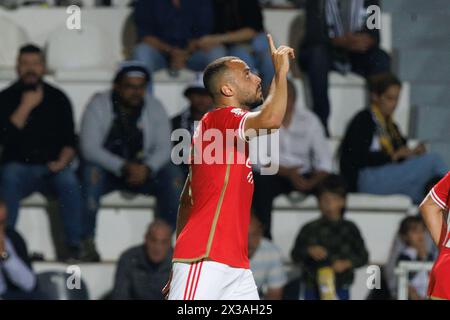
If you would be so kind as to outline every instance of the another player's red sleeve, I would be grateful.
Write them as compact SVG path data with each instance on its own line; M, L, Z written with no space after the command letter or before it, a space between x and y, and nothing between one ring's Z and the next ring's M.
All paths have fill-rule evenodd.
M446 176L439 181L432 189L430 192L431 197L443 210L447 210L450 206L450 171Z
M246 118L250 112L244 110L240 108L224 108L220 116L218 127L223 130L229 129L238 130L238 135L241 140L247 141L245 137L244 130L245 126L244 126Z

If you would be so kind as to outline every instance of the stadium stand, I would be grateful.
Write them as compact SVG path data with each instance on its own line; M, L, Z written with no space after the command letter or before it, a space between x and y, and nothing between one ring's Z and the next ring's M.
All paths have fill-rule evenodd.
M109 87L114 69L124 56L122 33L124 24L130 13L129 8L88 8L83 10L82 31L68 30L63 26L69 14L62 8L23 8L13 11L0 11L0 27L7 26L14 31L7 34L10 45L0 47L0 88L5 87L13 78L11 73L15 60L16 49L27 39L47 47L48 64L53 71L47 79L65 90L71 98L78 127L82 112L93 93ZM154 207L154 199L140 196L128 199L119 193L113 193L102 199L102 209L99 213L97 241L100 253L106 262L82 265L83 275L93 299L101 298L112 286L115 262L123 250L141 242L146 226L153 219L148 210ZM370 263L384 264L399 221L411 210L411 200L402 196L379 197L370 195L351 194L348 205L348 218L354 221L361 230L370 253ZM24 201L18 228L27 240L30 252L41 252L48 261L35 263L35 271L42 272L48 270L65 270L66 265L54 263L55 253L50 236L45 200L39 195L35 194ZM348 121L352 115L366 104L365 86L363 79L353 75L344 77L334 72L330 74L330 94L332 105L330 124L331 135L330 144L336 149ZM316 200L312 196L301 202L294 196L276 198L273 219L274 242L282 249L283 258L288 262L291 248L295 236L302 225L318 215ZM155 76L155 94L164 104L170 116L177 114L186 103L182 93L187 82L195 76L189 72L183 72L179 78L172 78L163 70ZM266 9L264 15L266 26L273 35L277 43L288 43L290 23L303 11ZM405 82L396 117L402 131L407 134L409 127L409 85ZM357 273L352 295L356 299L363 299L367 295L365 268L361 268ZM390 15L383 15L382 47L392 53L390 26ZM299 98L308 101L306 90L299 90ZM41 22L37 25L33 18L38 13ZM298 88L303 88L302 80L297 80ZM6 46L10 51L2 53Z

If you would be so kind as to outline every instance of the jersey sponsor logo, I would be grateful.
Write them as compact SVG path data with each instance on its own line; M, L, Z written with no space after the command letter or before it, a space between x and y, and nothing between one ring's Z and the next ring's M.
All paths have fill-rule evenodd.
M241 116L245 114L246 112L243 110L239 108L235 108L229 111L237 116Z

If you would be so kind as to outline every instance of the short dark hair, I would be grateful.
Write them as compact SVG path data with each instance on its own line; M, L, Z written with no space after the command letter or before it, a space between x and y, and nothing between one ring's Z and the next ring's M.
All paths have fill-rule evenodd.
M214 96L216 92L215 86L217 78L223 74L228 68L227 63L233 60L241 60L240 58L233 56L227 56L217 59L212 62L205 68L203 78L203 82L205 87L210 94L210 95Z
M398 78L398 77L391 73L383 73L381 74L380 74L369 77L368 82L368 89L370 93L373 93L377 95L381 95L385 93L391 86L397 86L401 87L401 82Z
M399 229L399 232L398 232L400 236L406 236L410 230L412 230L414 226L419 225L425 226L424 225L424 223L421 217L419 216L408 216L401 221Z
M323 193L328 192L339 195L343 198L346 198L348 190L347 188L347 184L342 176L335 174L330 174L319 183L316 190L316 197L320 197Z
M31 44L26 44L22 46L19 51L19 56L23 54L32 53L34 53L39 54L43 56L43 52L42 49L35 45Z

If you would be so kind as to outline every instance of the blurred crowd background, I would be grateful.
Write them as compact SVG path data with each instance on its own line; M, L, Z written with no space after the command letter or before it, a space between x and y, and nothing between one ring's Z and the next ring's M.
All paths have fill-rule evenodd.
M203 84L201 71L214 59L227 55L238 56L260 75L266 94L274 74L265 33L274 31L266 26L285 26L282 35L297 52L289 80L287 112L280 133L279 172L274 175L260 175L261 163L253 161L255 190L249 237L250 264L262 299L327 299L330 289L338 299L396 299L398 290L397 264L402 261L433 262L437 253L417 209L432 187L450 170L448 91L448 45L442 41L450 30L446 23L450 8L445 1L307 0L246 0L26 1L0 0L0 189L0 255L0 298L6 299L162 299L161 290L169 277L179 195L189 170L186 165L171 162L171 150L179 141L170 138L175 129L194 130L195 123L214 106ZM57 10L67 17L63 6L80 5L82 17L90 11L99 17L106 12L127 12L123 21L107 21L121 32L120 61L107 65L114 47L92 21L80 31L60 27L43 42L30 36L20 22L20 13L27 10L37 26L46 11ZM408 274L408 299L425 299L429 272L425 269ZM381 289L366 289L366 266L381 265ZM70 264L81 267L82 289L70 289L64 285L70 276L64 268ZM370 27L368 6L381 6L382 30ZM45 240L51 237L53 257L48 255ZM97 274L111 275L92 280Z

